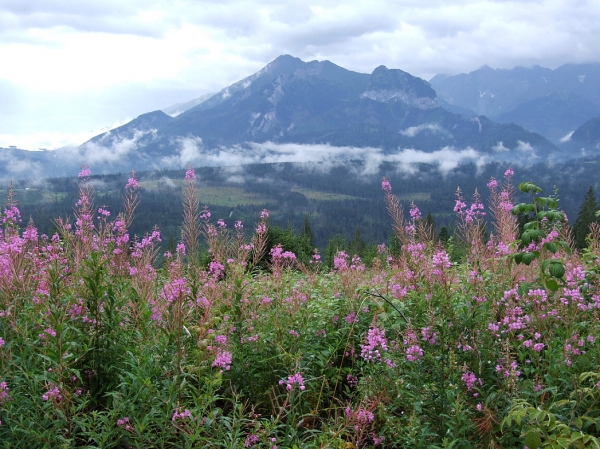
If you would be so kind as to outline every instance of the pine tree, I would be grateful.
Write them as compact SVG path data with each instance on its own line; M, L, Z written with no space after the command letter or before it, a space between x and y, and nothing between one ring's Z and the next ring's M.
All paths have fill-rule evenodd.
M448 241L450 238L450 234L448 229L446 226L442 226L438 237L441 243L445 245Z
M364 254L367 245L362 237L361 233L360 226L358 226L355 232L354 238L349 242L348 247L348 251L350 256L357 255L362 258Z
M592 186L590 186L588 191L585 196L578 216L573 227L573 229L575 236L575 241L577 248L581 249L587 247L586 238L589 233L589 225L594 222L598 223L600 220L595 214L599 207L596 201Z
M313 247L315 246L314 241L315 241L315 237L311 227L310 222L308 215L304 215L304 220L302 232L301 234L303 238L305 238L309 246Z

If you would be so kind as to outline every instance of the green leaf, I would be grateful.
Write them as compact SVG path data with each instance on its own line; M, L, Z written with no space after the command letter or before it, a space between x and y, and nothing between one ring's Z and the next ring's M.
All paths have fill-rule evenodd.
M555 292L557 291L559 287L557 281L553 279L549 279L547 280L546 281L546 286L550 291Z
M524 264L529 265L535 260L536 256L534 253L524 253L523 256L522 260Z
M563 277L565 273L565 269L563 264L560 262L553 262L550 264L549 271L550 275L554 277L559 279Z
M524 183L520 183L518 187L521 192L526 193L538 193L542 191L543 190L539 187L530 182L522 182Z
M541 444L541 437L539 433L535 430L531 430L526 434L525 439L525 445L531 449L537 449Z
M519 264L523 262L523 257L524 253L522 252L518 252L520 253L516 253L514 256L515 263Z
M555 242L549 242L544 244L544 248L551 252L553 254L557 252L559 247L557 243Z
M522 283L524 284L520 284L518 288L518 294L522 296L527 294L532 287L532 284L530 283Z

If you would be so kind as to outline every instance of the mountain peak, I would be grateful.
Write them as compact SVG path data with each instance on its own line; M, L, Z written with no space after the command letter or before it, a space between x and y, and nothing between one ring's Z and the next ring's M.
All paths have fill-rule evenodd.
M300 59L286 54L278 57L267 65L263 70L270 71L281 71L286 72L293 71L307 64Z
M388 102L395 101L401 101L407 104L423 109L428 109L433 107L437 107L436 94L429 84L420 78L412 76L408 73L398 69L389 69L385 66L381 65L374 70L371 74L367 90L362 95L363 98L369 98L376 101Z

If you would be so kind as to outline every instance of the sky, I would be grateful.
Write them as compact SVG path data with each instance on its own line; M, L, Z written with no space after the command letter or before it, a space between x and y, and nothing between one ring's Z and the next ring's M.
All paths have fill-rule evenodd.
M347 69L370 74L379 64L403 70L427 80L439 73L452 74L467 73L485 65L495 68L538 65L554 68L566 63L600 62L600 2L596 0L474 0L322 1L317 3L280 0L230 0L212 1L190 0L0 0L0 147L15 146L26 149L53 148L81 144L93 136L125 123L143 113L168 107L221 89L256 72L279 55L290 54L306 61L327 59Z

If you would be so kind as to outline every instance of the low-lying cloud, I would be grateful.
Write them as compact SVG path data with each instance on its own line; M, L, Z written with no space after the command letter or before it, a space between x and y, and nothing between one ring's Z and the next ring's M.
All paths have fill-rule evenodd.
M414 137L421 132L425 131L429 131L433 133L441 134L445 136L452 137L451 133L450 133L445 129L438 124L433 124L424 124L410 127L404 130L400 131L400 134L410 138Z
M265 163L313 163L316 170L327 172L333 167L353 162L361 162L357 174L365 176L378 173L382 163L387 162L395 164L399 172L414 173L418 171L418 164L430 164L435 166L444 175L461 164L471 162L481 166L487 161L486 157L472 148L460 149L448 147L432 152L427 152L414 149L401 149L395 152L385 152L379 148L370 147L332 146L328 144L305 144L268 142L260 143L251 142L245 146L237 145L212 149L206 149L199 138L192 137L177 139L178 149L175 155L163 158L161 164L171 168L179 168L189 164L196 166L238 166Z

